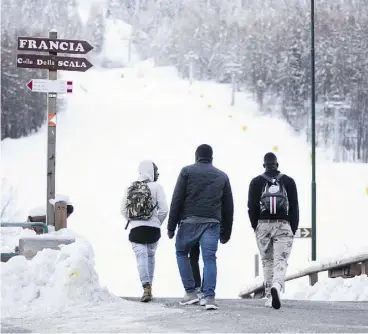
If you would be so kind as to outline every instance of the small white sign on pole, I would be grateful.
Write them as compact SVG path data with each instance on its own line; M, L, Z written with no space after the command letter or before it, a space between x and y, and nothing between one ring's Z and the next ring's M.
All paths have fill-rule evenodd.
M73 91L73 81L59 80L35 79L32 79L27 83L27 87L33 92L57 93L59 94L72 93Z

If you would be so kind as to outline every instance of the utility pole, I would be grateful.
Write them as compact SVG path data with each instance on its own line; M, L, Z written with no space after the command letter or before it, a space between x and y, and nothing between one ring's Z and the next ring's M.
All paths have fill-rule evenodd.
M195 52L189 51L185 56L185 57L189 63L189 77L190 85L192 85L194 76L194 60L198 58L197 57L194 53Z
M311 253L312 257L312 261L316 261L317 257L317 247L316 219L316 133L315 128L316 128L315 105L315 44L314 23L315 11L314 0L311 0L310 16L311 20L310 22L311 34L311 99L311 127L312 161L312 172L311 193L312 197L311 210L312 208L311 216L312 220L311 224L312 228L312 249Z
M131 54L132 42L131 37L129 37L128 42L128 51L127 49L128 53L128 62L132 61L131 60Z
M50 203L50 199L55 199L55 176L56 154L56 122L50 121L56 119L57 108L56 107L57 97L57 93L48 93L48 126L47 149L47 214L46 219L47 225L55 226L55 214L53 205ZM49 69L48 78L50 80L57 80L57 70ZM57 31L53 29L49 33L49 38L56 39L57 37ZM57 52L49 52L49 56L57 56Z
M346 117L342 115L341 114L340 110L345 110L351 108L350 104L345 103L345 99L340 97L339 95L335 94L327 103L328 108L329 108L333 109L334 113L334 162L339 162L340 160L340 127L341 121L346 119Z
M231 100L231 106L234 106L235 104L235 95L237 88L237 75L241 73L240 66L241 68L241 64L235 63L228 63L230 64L226 64L226 66L229 70L231 74L232 93Z

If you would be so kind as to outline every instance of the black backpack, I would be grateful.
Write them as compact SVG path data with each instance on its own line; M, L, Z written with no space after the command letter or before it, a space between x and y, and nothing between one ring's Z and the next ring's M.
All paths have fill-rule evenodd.
M265 174L261 175L266 181L263 188L260 200L260 209L261 213L265 213L265 212L269 215L279 215L281 214L288 215L289 209L289 205L288 196L285 188L281 180L280 180L283 175L281 173L274 177L270 177Z

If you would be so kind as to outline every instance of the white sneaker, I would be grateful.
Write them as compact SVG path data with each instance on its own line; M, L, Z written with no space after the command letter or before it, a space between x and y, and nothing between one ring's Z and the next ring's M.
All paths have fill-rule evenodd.
M272 307L276 309L280 309L281 305L280 290L281 289L280 284L276 283L272 286L271 290L272 302Z
M200 299L200 303L199 301L200 306L206 306L206 300L207 299L204 298Z
M267 298L266 303L265 301L265 306L268 307L272 308L272 299L271 298Z

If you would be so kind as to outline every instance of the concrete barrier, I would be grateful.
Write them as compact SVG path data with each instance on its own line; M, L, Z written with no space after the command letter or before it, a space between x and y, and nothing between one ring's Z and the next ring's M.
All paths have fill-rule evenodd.
M72 243L76 240L72 238L59 237L55 236L48 236L47 238L33 237L24 237L19 240L19 255L23 255L29 260L33 258L38 252L44 249L51 249L58 250L60 245L67 245Z

